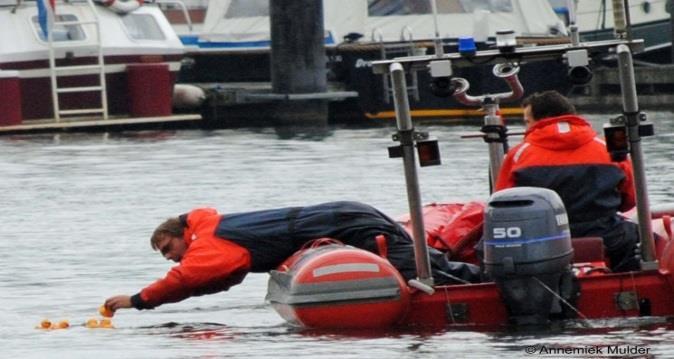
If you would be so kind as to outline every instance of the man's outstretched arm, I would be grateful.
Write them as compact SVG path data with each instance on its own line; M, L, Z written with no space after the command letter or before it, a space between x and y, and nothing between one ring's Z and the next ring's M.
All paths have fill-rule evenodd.
M104 304L106 308L114 312L119 309L125 308L129 308L133 307L131 300L131 296L125 295L117 295L107 299Z

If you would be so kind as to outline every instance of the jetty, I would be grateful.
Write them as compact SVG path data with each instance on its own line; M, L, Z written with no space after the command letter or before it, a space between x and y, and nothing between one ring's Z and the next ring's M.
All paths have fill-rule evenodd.
M9 135L30 134L60 132L101 132L124 131L169 128L173 129L190 127L195 128L199 128L202 121L201 115L197 114L177 114L169 116L135 117L125 117L102 119L92 117L63 119L59 121L52 119L27 120L20 124L5 126L0 126L0 135Z

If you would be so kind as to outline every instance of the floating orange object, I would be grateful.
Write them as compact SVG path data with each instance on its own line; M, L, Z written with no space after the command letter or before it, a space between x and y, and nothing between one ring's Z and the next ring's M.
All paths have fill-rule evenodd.
M105 305L101 305L99 308L99 312L103 317L110 318L114 316L114 311L108 309Z
M105 318L100 320L99 325L100 328L104 328L108 329L110 328L114 328L110 319Z
M40 322L40 325L35 328L38 329L50 330L61 329L65 329L70 327L70 325L68 321L67 320L63 320L57 323L54 322L54 323L47 319L45 319Z
M86 320L85 326L88 328L98 328L99 326L99 322L97 319L93 318Z

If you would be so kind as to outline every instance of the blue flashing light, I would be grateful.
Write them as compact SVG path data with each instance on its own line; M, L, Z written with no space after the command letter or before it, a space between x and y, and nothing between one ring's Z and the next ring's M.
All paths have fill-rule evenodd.
M557 15L564 15L568 16L569 13L569 9L566 7L554 7L553 10Z
M464 36L466 37L459 37L458 42L458 50L461 55L466 56L470 56L475 55L477 48L476 50L476 45L474 39L471 37Z

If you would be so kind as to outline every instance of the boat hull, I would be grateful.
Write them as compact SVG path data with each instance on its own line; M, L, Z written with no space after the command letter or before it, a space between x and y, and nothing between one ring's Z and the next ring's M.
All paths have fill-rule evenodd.
M579 277L580 293L576 306L578 314L567 319L587 319L622 318L652 316L674 316L674 290L671 270L662 268L658 270ZM490 327L505 326L509 324L508 311L501 299L496 283L485 283L483 284L452 286L438 286L434 295L417 292L412 294L409 313L401 322L402 326L439 328L451 326L478 326Z
M671 25L669 19L635 24L632 27L632 37L638 39L643 39L645 48L643 52L634 55L635 59L654 63L667 64L671 63ZM611 39L615 38L614 31L611 27L607 29L603 29L591 31L581 32L581 41L594 41Z
M50 71L47 60L28 61L0 64L0 68L4 70L15 70L19 71L23 120L54 118ZM124 115L129 113L132 100L129 95L127 65L152 63L161 64L167 64L169 68L170 87L172 88L177 78L181 56L171 55L155 55L147 56L137 55L135 56L117 56L105 57L107 97L109 114L114 115ZM60 108L69 110L74 109L96 108L101 106L100 92L63 93L59 95ZM64 76L58 76L58 87L74 87L97 86L99 75L92 71L82 71ZM89 57L82 57L74 59L57 61L57 66L63 66L86 65L95 63L95 58ZM146 84L149 91L158 91L151 82Z

